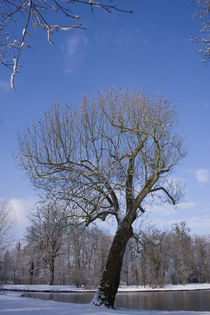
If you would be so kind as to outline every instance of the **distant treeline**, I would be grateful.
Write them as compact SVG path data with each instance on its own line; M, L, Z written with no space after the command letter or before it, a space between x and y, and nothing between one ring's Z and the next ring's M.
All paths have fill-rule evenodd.
M63 285L72 284L77 286L94 287L97 285L105 265L108 251L111 244L112 237L97 228L84 228L81 226L67 226L60 228L46 224L41 227L36 217L28 231L25 240L16 244L14 248L5 251L1 257L0 264L0 284L59 284ZM181 284L210 282L210 238L201 236L191 236L189 229L183 221L164 231L150 226L139 230L128 243L121 273L121 284L148 285L152 287L163 287L166 283Z

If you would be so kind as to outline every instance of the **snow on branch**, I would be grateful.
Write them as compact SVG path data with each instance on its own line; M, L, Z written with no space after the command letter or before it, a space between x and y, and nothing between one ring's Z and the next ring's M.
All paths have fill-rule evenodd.
M197 51L202 54L202 56L201 63L205 63L209 61L210 57L210 24L209 20L210 6L210 0L189 0L192 2L197 2L197 3L199 7L198 11L194 15L197 16L201 19L202 23L202 27L199 32L198 30L198 35L196 36L192 36L191 40L194 40L200 47L201 48Z

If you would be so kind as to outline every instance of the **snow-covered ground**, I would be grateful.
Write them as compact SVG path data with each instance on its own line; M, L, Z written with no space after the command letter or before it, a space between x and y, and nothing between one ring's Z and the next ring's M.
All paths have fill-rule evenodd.
M82 288L76 288L75 286L55 285L52 286L48 285L2 285L4 286L0 286L0 290L1 289L16 291L22 291L53 292L94 292L95 290L86 289ZM197 284L175 285L170 285L172 284L167 285L163 288L158 288L152 289L151 287L135 286L123 286L119 287L118 292L131 292L152 291L162 291L191 290L202 290L206 289L210 290L210 283L207 283L203 284Z
M128 314L133 315L161 315L159 314L168 315L196 315L200 314L205 315L209 315L210 312L206 312L172 311L154 311L132 310L124 309L110 310L105 308L93 306L89 304L76 304L42 300L21 297L18 293L10 293L0 293L0 315L21 315L72 315L108 315L113 314L120 315L124 315Z

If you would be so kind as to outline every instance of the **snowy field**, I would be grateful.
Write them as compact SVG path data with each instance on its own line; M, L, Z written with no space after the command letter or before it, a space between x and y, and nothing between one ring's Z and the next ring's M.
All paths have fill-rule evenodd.
M51 285L2 285L0 288L1 289L16 291L20 291L47 292L94 292L95 290L80 288L76 288L75 286L55 285L49 286ZM167 285L163 288L157 288L153 289L150 287L144 287L140 285L138 286L123 286L119 287L118 292L138 292L145 291L143 292L150 291L173 291L182 290L186 291L191 290L202 290L206 289L210 290L210 283L206 283L202 284L197 284L175 285L170 285L172 284Z
M100 307L96 307L89 304L76 304L59 302L34 299L21 297L19 293L5 293L1 292L0 295L0 314L11 315L61 315L111 315L109 314L124 315L128 314L135 315L148 315L152 314L157 315L163 314L164 315L170 314L171 315L196 315L200 314L205 315L210 314L210 312L206 312L172 311L171 312L165 311L153 311L135 310L121 309L111 310Z

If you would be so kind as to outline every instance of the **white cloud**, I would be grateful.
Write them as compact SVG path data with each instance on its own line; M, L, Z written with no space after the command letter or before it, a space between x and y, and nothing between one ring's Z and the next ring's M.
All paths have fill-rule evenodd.
M209 174L208 169L199 169L195 171L195 175L198 182L201 183L207 183L209 180Z
M26 228L29 224L30 223L28 218L29 214L33 211L35 204L37 200L33 199L25 199L11 198L10 200L9 198L10 206L11 210L10 215L11 218L14 223L15 233L16 235L17 233L18 237L22 237L24 233Z
M12 198L10 201L12 211L11 212L12 215L14 220L19 224L23 225L27 223L28 221L27 217L31 211L36 201L32 199L23 199Z

